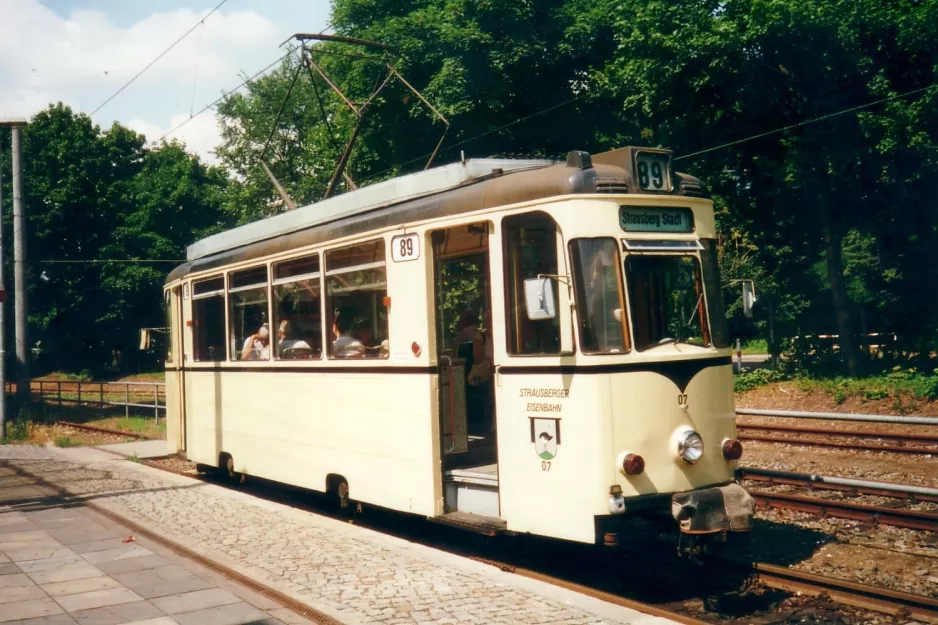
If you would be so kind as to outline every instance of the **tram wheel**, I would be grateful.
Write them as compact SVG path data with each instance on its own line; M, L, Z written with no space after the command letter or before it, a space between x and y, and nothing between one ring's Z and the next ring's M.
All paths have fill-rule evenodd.
M239 484L244 483L245 479L244 474L240 473L235 470L235 466L233 458L230 454L222 454L219 465L219 471L225 480L233 484Z
M348 482L343 476L335 474L330 474L327 478L327 487L326 491L331 501L341 512L346 513L350 512L354 509L354 504L348 495L350 491Z

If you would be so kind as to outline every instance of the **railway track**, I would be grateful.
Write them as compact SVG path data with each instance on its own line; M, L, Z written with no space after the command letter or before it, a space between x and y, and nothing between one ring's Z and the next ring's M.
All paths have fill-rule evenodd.
M938 513L894 508L886 506L866 505L852 502L798 494L777 492L746 488L759 505L767 509L785 509L807 513L823 518L841 518L875 525L880 524L925 531L938 531ZM836 478L826 478L805 474L760 471L756 469L741 468L737 475L745 480L773 486L781 485L802 487L810 491L814 490L844 492L853 495L865 495L905 500L911 502L938 502L938 497L933 490L920 487L904 487L894 484L847 480L841 480L848 483L831 483L823 480Z
M87 431L108 434L125 437L129 437L141 440L159 440L152 437L137 433L121 430L112 429L86 425L84 424L66 421L57 421L56 424L59 425Z
M791 592L799 592L815 596L826 595L838 603L924 623L938 623L938 599L875 587L845 580L813 574L783 567L761 563L756 563L754 569L757 579L768 587Z
M938 455L938 436L900 433L886 433L868 430L860 430L781 425L741 423L737 425L739 439L744 440L823 447L833 449L875 451L910 454ZM776 435L760 433L759 432L777 433Z
M874 587L845 580L812 574L766 563L750 563L738 561L722 561L720 565L739 577L748 577L768 588L811 596L828 596L836 603L865 610L913 619L920 622L938 624L938 599ZM670 609L666 606L650 604L625 597L620 594L528 567L503 559L469 553L461 553L469 558L520 576L545 582L595 598L688 625L703 625L708 622ZM177 474L213 482L217 481L210 478L172 469L151 461L142 461L148 465ZM387 530L383 523L369 524L377 531ZM320 509L302 504L298 506L322 514ZM276 497L281 503L296 504Z
M881 506L866 505L849 502L808 496L749 489L749 493L759 505L768 509L774 508L804 512L823 518L831 517L858 521L866 523L887 525L923 531L938 531L938 514L934 513L897 509Z

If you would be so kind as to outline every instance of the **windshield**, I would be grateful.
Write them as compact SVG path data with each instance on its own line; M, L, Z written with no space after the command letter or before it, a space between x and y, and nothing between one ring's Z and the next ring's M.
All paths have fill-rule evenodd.
M624 301L621 289L622 282L619 270L618 243L614 238L575 239L570 244L574 270L574 282L580 331L580 343L584 353L620 353L629 349L628 335L625 331Z
M626 278L628 284L636 350L642 350L661 344L680 342L703 346L710 345L710 339L704 300L700 264L695 256L644 256L630 255L626 261Z

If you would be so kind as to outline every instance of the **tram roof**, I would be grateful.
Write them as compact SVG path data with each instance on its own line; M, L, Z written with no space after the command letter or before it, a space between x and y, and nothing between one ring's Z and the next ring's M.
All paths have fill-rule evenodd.
M584 193L645 193L634 184L631 172L634 152L639 148L623 148L591 156L584 152L569 152L566 162L526 159L473 159L391 179L210 236L187 247L187 262L174 269L166 279L170 282L190 274L375 229L503 205L561 195ZM708 197L700 180L684 174L674 173L672 195Z

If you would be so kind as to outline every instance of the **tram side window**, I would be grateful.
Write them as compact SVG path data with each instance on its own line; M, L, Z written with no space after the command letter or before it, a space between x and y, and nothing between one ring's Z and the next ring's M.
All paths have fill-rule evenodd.
M193 283L192 308L192 314L194 337L194 360L198 362L213 362L225 360L225 312L224 277L218 276Z
M315 254L280 263L275 266L273 286L274 310L274 322L277 329L274 354L277 359L300 359L321 358L322 349L321 291L319 254Z
M229 303L229 335L231 360L268 360L270 355L270 343L272 339L268 316L267 266L262 266L229 273L228 299Z
M560 353L560 334L559 317L533 321L528 319L524 299L524 280L536 278L540 275L556 276L558 272L556 244L557 225L550 216L540 211L507 217L503 220L504 242L507 333L507 349L510 354L523 355L535 355L556 354ZM559 304L556 300L559 289L554 289L555 309L559 310Z
M328 346L328 357L337 359L356 358L388 358L388 315L385 301L387 290L384 240L370 242L326 252L326 299Z

